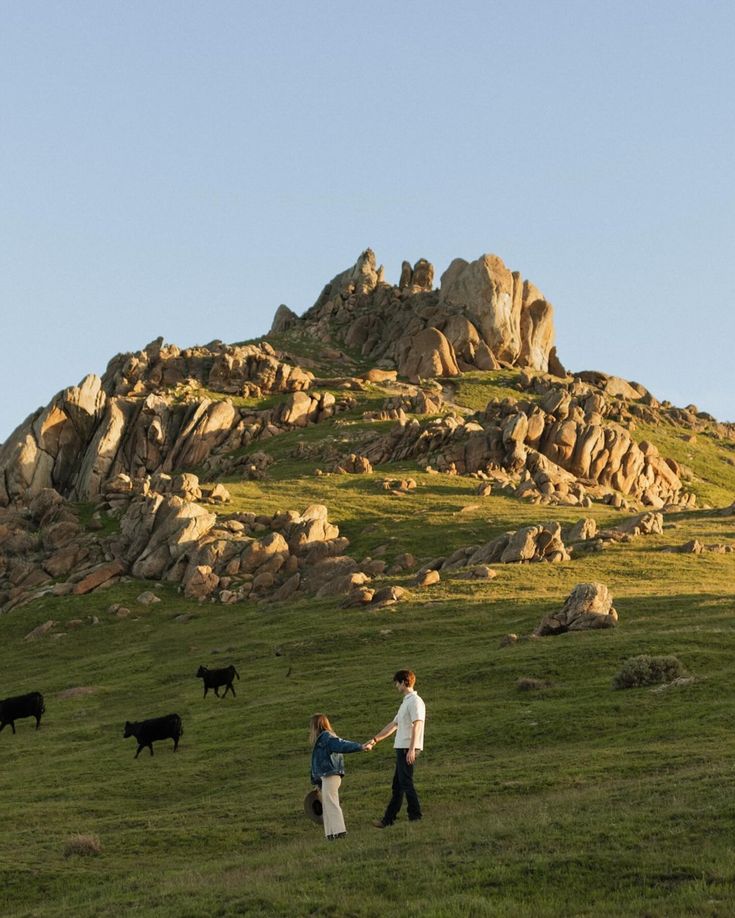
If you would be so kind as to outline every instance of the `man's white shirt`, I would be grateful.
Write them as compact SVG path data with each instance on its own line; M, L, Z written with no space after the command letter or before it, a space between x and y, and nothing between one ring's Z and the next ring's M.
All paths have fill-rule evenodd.
M416 750L423 750L424 726L426 713L424 702L416 692L412 690L406 693L393 721L397 724L397 730L395 734L394 748L411 748L412 725L414 721L419 721L415 746Z

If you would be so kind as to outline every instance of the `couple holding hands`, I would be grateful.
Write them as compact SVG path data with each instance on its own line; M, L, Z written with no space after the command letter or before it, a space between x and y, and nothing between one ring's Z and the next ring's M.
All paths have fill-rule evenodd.
M327 716L323 714L313 714L310 720L310 740L312 744L311 779L313 784L321 787L324 832L328 841L345 837L347 833L339 799L339 789L344 772L344 754L372 750L377 743L395 733L396 762L391 797L383 817L372 824L379 829L393 824L402 805L404 794L407 800L408 821L416 821L422 818L421 806L413 782L413 771L417 755L422 750L425 718L425 704L414 688L416 677L411 670L399 670L393 677L394 688L403 696L397 715L365 744L341 739L335 733Z

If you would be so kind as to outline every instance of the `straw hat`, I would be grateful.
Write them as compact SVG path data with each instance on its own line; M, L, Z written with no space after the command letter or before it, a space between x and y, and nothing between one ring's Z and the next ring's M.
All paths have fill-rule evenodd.
M304 811L308 818L317 823L323 824L323 809L319 790L315 788L308 793L304 800Z

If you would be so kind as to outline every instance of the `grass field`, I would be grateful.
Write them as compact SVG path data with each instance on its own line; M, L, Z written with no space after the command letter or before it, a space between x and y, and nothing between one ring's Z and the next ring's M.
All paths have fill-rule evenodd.
M735 554L679 555L661 551L695 537L706 543L735 543L735 517L701 510L667 516L664 532L557 565L496 565L497 579L485 583L447 579L419 590L408 575L387 580L410 588L409 601L381 610L340 609L336 600L230 605L189 603L170 586L129 581L84 597L47 597L0 618L0 697L37 689L45 693L47 712L38 733L28 719L0 733L0 914L4 916L209 916L254 915L374 916L398 910L406 916L729 916L735 913L735 683ZM267 512L324 502L359 559L381 550L388 561L408 550L422 560L526 523L580 518L580 510L534 506L501 494L477 499L472 480L389 467L368 476L314 476L315 465L290 458L298 437L350 436L350 427L329 424L267 441L275 459L266 482L228 481L234 508ZM387 803L393 766L390 742L348 758L342 797L349 836L328 844L302 811L309 782L308 717L325 710L343 737L365 741L392 717L399 703L389 677L403 666L415 669L427 709L426 750L415 771L426 818L379 832L370 825ZM601 580L611 588L620 617L618 629L498 645L504 633L527 635L580 581ZM684 685L614 691L610 685L623 660L640 653L677 655L693 678ZM721 507L735 496L735 471L724 448L708 440L706 457L662 430L695 472L701 495ZM134 761L135 741L122 739L124 721L179 712L186 730L176 755L167 741ZM236 699L203 698L197 666L237 664ZM401 499L380 489L381 474L410 473L418 480L417 492ZM64 857L65 842L74 833L99 835L101 855ZM26 643L24 635L50 617L64 636ZM621 517L606 506L583 511L605 526ZM146 588L155 589L162 602L146 608L135 599ZM113 602L131 608L131 617L119 620L106 611ZM518 680L529 676L544 683L537 691L519 691ZM64 700L59 694L76 686L94 691Z

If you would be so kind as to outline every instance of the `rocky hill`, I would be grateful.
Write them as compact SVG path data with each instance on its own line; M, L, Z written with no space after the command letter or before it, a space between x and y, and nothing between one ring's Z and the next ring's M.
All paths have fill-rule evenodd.
M405 267L399 286L388 286L367 252L335 279L301 319L281 307L270 335L253 342L180 348L157 339L138 353L116 355L101 378L90 375L26 419L0 449L0 698L41 691L47 708L39 731L28 719L0 735L0 914L25 916L125 914L134 901L145 914L376 915L385 910L385 873L411 849L417 855L402 881L410 914L676 915L733 913L731 802L735 551L735 428L697 410L660 401L643 385L595 370L565 371L554 356L551 306L493 256L452 265L435 291L428 262ZM325 876L321 828L303 816L308 785L308 714L326 710L342 736L364 741L396 712L390 675L405 665L416 670L428 710L427 747L416 772L426 819L379 832L371 826L388 799L393 755L388 744L348 760L343 803L350 835L328 851L336 870ZM137 759L122 732L126 722L176 712L185 726L178 752L165 742ZM232 664L238 669L237 696L203 698L197 668Z
M702 432L731 449L735 429L695 410L660 404L644 386L598 372L566 373L555 354L552 307L534 286L490 254L470 263L456 258L433 288L434 269L426 260L404 265L398 286L389 285L367 249L353 267L337 275L301 319L281 306L269 336L254 343L226 345L218 341L182 350L159 339L137 353L114 356L102 378L90 376L56 396L19 426L0 449L0 609L6 611L45 594L82 594L127 576L178 583L188 597L233 603L262 598L285 601L297 591L343 594L356 603L395 601L398 595L366 585L381 568L349 554L349 544L323 502L263 516L256 506L228 512L229 484L247 478L266 479L273 457L266 444L289 432L318 428L325 433L296 445L294 459L319 462L318 472L370 473L375 466L475 477L484 496L495 486L527 502L587 509L595 502L631 510L678 511L697 506L697 477L690 467L656 446L656 436L635 433L665 425L692 439ZM473 410L456 395L462 378L495 385L495 394ZM553 560L569 557L561 543ZM341 422L349 435L334 441Z

